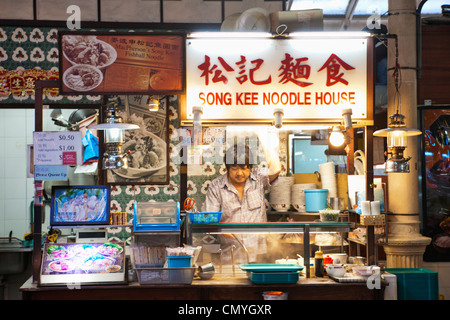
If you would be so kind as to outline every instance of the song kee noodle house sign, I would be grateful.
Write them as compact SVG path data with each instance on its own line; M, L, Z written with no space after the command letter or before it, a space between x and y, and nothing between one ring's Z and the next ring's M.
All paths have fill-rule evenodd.
M361 121L372 120L373 93L372 66L372 39L361 33L350 37L342 33L337 37L333 35L327 36L323 33L312 35L306 32L304 36L284 38L272 38L217 36L188 36L186 44L186 106L181 115L183 120L188 122L193 120L192 107L199 106L203 107L202 121L272 120L274 108L284 108L284 119L306 120L342 119L342 109L351 108L353 112L352 119Z

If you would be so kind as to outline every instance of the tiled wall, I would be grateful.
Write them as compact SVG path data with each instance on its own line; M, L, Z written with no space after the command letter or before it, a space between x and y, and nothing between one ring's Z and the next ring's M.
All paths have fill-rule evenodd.
M0 109L0 237L8 236L11 229L15 237L22 238L25 233L30 232L30 204L33 199L34 189L32 178L27 178L27 144L32 144L32 133L34 129L34 110L18 109Z
M450 300L450 262L423 262L422 268L438 272L438 274L439 294L443 296L441 297L446 300Z

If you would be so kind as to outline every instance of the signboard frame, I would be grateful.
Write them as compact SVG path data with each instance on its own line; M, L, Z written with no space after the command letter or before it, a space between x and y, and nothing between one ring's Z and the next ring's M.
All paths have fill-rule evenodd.
M361 59L365 59L365 73L366 77L365 94L365 108L363 116L352 115L352 120L358 125L373 125L374 89L374 54L373 49L374 43L369 34L366 35L361 33L360 37L349 36L343 31L339 36L335 35L327 36L322 33L317 33L316 39L314 33L309 33L306 38L324 41L324 47L329 39L363 39L365 42L366 57ZM191 125L193 121L193 115L189 113L192 106L203 106L202 123L241 123L266 124L273 122L273 117L268 116L240 117L241 113L235 117L223 117L219 116L213 117L209 117L205 110L205 104L194 104L190 98L189 90L194 87L190 81L189 69L187 70L186 91L186 95L182 97L180 109L180 120L183 125ZM283 118L283 123L287 124L291 123L294 124L307 122L310 123L327 123L342 122L341 114L329 117L325 115L317 117L305 117L297 116L293 117L285 114ZM187 37L186 53L187 57L186 61L187 67L195 65L197 61L190 61L190 50L189 46L198 38L195 36ZM301 35L298 37L268 37L265 41L283 41L297 39L302 39ZM212 39L216 40L223 39L228 39L222 35L219 39L212 36L207 39ZM233 50L239 52L239 41L234 47L233 45ZM275 109L279 107L284 108L280 105L270 107ZM221 67L219 63L215 60L215 64ZM213 57L211 57L211 66L213 63ZM334 53L331 48L329 54ZM246 90L244 85L242 91ZM300 88L299 92L304 89Z

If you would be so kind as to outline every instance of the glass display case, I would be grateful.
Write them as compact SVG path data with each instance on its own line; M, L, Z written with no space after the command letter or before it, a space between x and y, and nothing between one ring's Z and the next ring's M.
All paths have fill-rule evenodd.
M134 216L133 223L134 231L149 231L156 230L179 231L181 223L180 220L180 209L179 202L167 201L169 202L134 202Z
M297 258L301 257L306 277L310 278L313 259L313 251L322 250L324 254L344 252L345 235L351 230L353 224L348 222L267 222L263 223L234 223L188 224L187 242L194 246L202 246L202 251L198 260L198 264L207 263L212 263L218 266L219 270L228 266L234 271L239 264L258 263L274 263L280 259Z
M82 244L78 243L46 243L44 247L39 284L43 286L48 285L62 285L76 287L74 286L89 284L125 283L125 256L124 251L125 247L124 243L86 243Z

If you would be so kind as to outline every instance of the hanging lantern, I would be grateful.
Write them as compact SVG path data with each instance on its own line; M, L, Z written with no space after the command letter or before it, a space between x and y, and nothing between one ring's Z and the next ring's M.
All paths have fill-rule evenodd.
M104 130L105 143L106 149L103 155L103 164L102 162L103 169L111 169L126 168L128 167L127 158L127 154L122 154L121 148L125 140L125 134L124 130L137 129L140 127L136 125L124 123L118 108L118 102L117 98L114 98L109 101L105 107L106 109L106 118L104 123L98 124L92 127L92 129L100 130Z
M407 173L409 172L409 161L412 157L404 158L404 151L407 146L407 137L420 135L422 132L419 130L406 127L404 120L405 116L397 112L389 117L390 121L388 125L388 128L375 131L372 135L379 137L386 137L387 139L388 155L390 155L385 164L385 172L388 173L398 172Z

